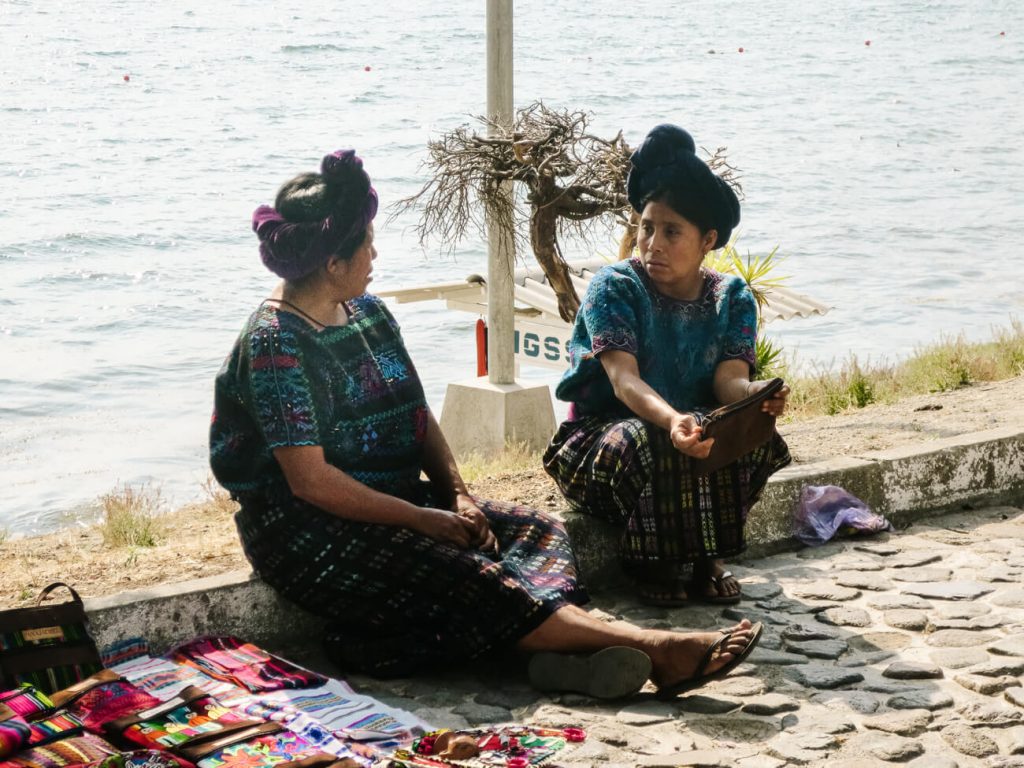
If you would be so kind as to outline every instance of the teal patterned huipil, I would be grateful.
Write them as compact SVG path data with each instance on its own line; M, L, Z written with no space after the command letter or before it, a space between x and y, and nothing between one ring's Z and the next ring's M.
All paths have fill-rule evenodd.
M285 488L285 478L271 451L284 446L323 446L326 461L373 489L414 500L421 492L419 480L428 413L423 390L391 314L380 299L368 294L348 302L349 324L317 330L296 315L265 303L249 319L216 380L215 407L210 436L210 463L216 479L235 496Z
M628 409L616 398L598 355L605 350L620 349L636 356L641 378L675 409L682 411L707 410L717 407L713 391L714 370L724 360L739 359L754 367L757 320L755 299L742 278L706 270L701 297L692 301L672 299L658 292L638 258L603 267L593 278L582 301L569 346L570 366L555 390L558 398L573 403L572 418L593 415L629 415Z

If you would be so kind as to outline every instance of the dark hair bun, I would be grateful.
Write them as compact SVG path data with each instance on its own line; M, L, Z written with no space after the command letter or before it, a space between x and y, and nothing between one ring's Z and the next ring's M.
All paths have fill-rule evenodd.
M304 173L286 182L278 192L274 206L285 220L293 223L310 222L323 219L330 213L333 201L327 185L319 174Z
M638 213L642 212L645 202L654 196L664 194L678 213L706 230L713 229L717 230L717 238L713 248L718 248L726 244L740 219L740 205L734 190L727 182L715 174L704 161L697 157L695 143L691 135L680 127L669 124L661 124L652 129L630 159L631 166L627 180L627 196L631 205Z
M634 153L631 158L632 165L639 169L651 169L680 162L684 155L695 155L696 149L695 143L691 135L685 130L677 126L669 124L660 124L651 130L641 145Z

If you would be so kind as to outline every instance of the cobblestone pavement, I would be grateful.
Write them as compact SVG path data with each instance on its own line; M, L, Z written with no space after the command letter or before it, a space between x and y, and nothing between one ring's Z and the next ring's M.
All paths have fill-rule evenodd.
M1024 510L1008 507L992 508L937 517L898 533L842 541L743 563L731 568L743 581L746 600L726 609L703 606L672 610L639 606L628 593L599 595L592 607L606 617L625 618L645 626L702 628L729 625L742 616L765 622L766 632L756 652L729 677L666 703L655 701L647 689L632 700L611 704L576 695L545 696L530 689L519 671L484 671L441 678L381 682L357 678L351 681L370 694L417 713L438 726L454 727L511 720L586 728L590 736L586 744L557 764L564 766L737 766L755 768L800 765L852 768L893 764L932 768L952 766L1024 766Z

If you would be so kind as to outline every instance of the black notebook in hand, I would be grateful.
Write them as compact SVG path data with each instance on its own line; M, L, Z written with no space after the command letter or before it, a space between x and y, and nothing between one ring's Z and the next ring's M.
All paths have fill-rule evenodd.
M706 415L702 423L702 440L714 437L715 441L707 458L694 460L695 467L700 474L707 474L725 466L767 442L775 431L776 417L761 410L762 403L776 394L785 384L780 377L769 381L765 387L756 393L736 402L721 407Z

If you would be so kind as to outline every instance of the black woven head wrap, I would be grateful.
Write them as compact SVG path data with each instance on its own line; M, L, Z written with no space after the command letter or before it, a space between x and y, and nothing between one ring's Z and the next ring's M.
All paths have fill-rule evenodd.
M664 191L670 193L673 199L681 202L684 209L677 212L698 224L705 223L717 231L717 238L713 248L720 248L728 242L733 230L740 220L740 206L737 196L729 184L719 177L696 155L694 140L688 132L675 125L661 124L652 129L630 159L631 167L627 180L627 193L630 204L638 213L642 213L644 202L652 193Z

